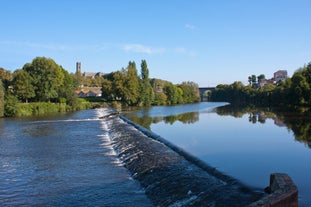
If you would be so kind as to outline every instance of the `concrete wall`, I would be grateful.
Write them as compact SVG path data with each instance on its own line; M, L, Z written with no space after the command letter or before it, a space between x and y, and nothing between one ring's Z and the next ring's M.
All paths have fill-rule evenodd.
M249 207L298 207L298 190L296 186L289 176L287 174L279 173L275 173L270 175L270 186L266 189L267 195L253 204L249 205Z

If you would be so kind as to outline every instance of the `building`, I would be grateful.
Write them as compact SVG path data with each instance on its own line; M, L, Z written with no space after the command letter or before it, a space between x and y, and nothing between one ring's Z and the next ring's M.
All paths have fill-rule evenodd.
M83 89L75 91L75 92L79 98L90 97L100 97L102 96L102 92L100 88L91 88L87 89Z
M76 65L76 72L77 76L79 74L81 74L81 62L77 62Z
M98 73L92 72L86 72L82 73L81 64L81 62L76 62L76 74L83 77L91 79L93 79L98 76L99 77L103 77L105 74L101 72L96 72Z
M84 72L82 76L87 78L94 79L96 75L96 73L94 72Z
M279 70L275 72L274 75L274 79L275 83L279 83L277 82L283 81L287 79L287 70Z

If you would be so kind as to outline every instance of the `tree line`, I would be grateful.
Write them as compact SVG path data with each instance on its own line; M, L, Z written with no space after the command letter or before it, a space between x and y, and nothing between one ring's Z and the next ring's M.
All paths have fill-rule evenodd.
M74 91L77 87L77 82L74 74L70 74L61 66L57 64L53 59L44 57L35 57L31 63L26 63L22 69L18 69L11 73L11 72L0 67L0 78L2 83L0 89L0 116L15 116L20 112L23 114L29 114L29 115L60 111L72 111L80 109L84 102L78 99L74 93Z
M127 67L123 68L119 71L113 72L105 76L102 85L102 97L109 101L118 101L127 106L139 106L162 105L174 105L179 104L199 102L200 100L198 84L189 81L176 85L168 81L157 79L149 79L149 71L146 60L142 60L141 65L141 72L139 76L135 61L130 61Z
M85 85L84 82L99 85L102 89L102 99L108 102L117 102L123 105L132 106L169 105L198 102L200 100L198 86L195 82L184 82L178 85L175 85L168 81L149 78L149 71L146 60L142 60L141 65L141 74L138 75L135 62L130 61L128 67L119 71L113 72L103 77L97 77L96 82L81 78L81 74L71 74L60 65L57 64L53 59L44 57L35 57L31 63L26 63L21 69L15 70L13 73L0 67L0 117L5 116L14 116L19 113L34 114L48 112L49 108L54 111L73 111L90 107L84 99L79 99L74 92L82 85ZM50 103L48 104L37 104L39 103Z
M259 106L276 106L297 107L301 106L303 107L307 107L311 106L311 62L305 66L299 69L294 73L292 77L285 80L281 82L276 85L272 84L268 84L264 86L259 88L253 87L253 83L256 76L249 78L250 84L246 86L239 82L235 82L229 85L220 84L216 88L211 94L210 100L215 101L224 101L229 102L233 104L240 105L247 105L251 104Z

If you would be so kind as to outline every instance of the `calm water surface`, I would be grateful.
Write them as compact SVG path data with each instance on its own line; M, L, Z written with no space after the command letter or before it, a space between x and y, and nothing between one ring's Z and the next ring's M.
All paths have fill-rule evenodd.
M0 119L0 206L117 206L152 206L138 183L130 177L129 173L120 163L111 146L105 123L97 118L105 114L105 109L84 111L74 114L61 117L22 120L14 119Z
M222 107L212 110L212 108L218 105L225 105L222 103L205 103L198 104L168 107L154 107L129 113L126 116L158 134L221 171L251 186L263 188L269 186L269 174L276 172L288 173L299 188L299 206L311 207L311 166L310 162L311 158L311 120L309 115L292 113L278 113L265 109L234 109L229 106Z
M28 119L0 119L0 206L148 206L152 206L146 197L139 183L132 179L127 171L119 161L112 147L105 122L97 118L106 114L106 109L84 111L63 116ZM236 110L226 106L211 110L215 107L225 105L224 103L201 103L199 104L169 107L155 107L127 113L128 117L158 134L225 173L251 186L263 188L268 185L270 172L283 172L290 175L299 188L299 205L311 207L311 162L311 120L309 115L301 114L273 112L269 110L255 109Z

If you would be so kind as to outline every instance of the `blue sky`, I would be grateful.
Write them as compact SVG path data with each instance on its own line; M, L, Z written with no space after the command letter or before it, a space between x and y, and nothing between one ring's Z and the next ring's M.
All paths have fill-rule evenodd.
M248 76L252 74L258 75L265 74L269 79L276 70L284 69L288 70L290 77L295 70L311 61L311 0L164 0L83 0L1 0L0 25L0 67L14 71L38 56L50 57L70 72L74 72L76 61L82 62L82 71L107 72L115 71L127 66L129 61L135 61L139 72L141 60L146 59L151 76L177 83L184 81L193 81L202 86L215 86L221 83L231 83L235 81L241 81L246 84Z

